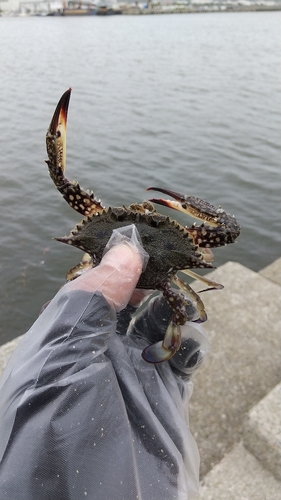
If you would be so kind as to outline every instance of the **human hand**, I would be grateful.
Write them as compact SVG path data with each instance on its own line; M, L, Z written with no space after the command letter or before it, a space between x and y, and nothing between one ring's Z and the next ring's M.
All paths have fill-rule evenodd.
M74 290L82 290L92 292L100 291L107 301L117 312L123 309L128 303L137 306L148 292L144 290L135 290L137 283L142 272L145 268L149 257L143 248L136 228L133 224L113 231L113 233L106 247L104 255L100 264L96 267L86 272L72 282L67 285L69 291Z

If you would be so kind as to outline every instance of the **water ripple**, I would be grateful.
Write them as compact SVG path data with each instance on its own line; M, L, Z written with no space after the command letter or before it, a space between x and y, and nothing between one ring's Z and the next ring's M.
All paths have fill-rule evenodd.
M257 271L280 256L280 90L279 12L154 16L114 16L110 19L86 18L81 19L47 18L0 18L1 72L1 118L0 122L1 156L0 184L1 188L1 270L0 343L22 333L32 323L42 304L51 298L64 281L65 271L80 260L81 252L53 241L52 237L66 234L82 218L70 209L53 186L47 172L44 138L55 104L63 91L72 85L74 90L69 113L67 171L68 178L79 180L85 188L92 188L107 206L145 200L148 195L146 188L151 185L166 186L178 191L202 197L236 215L243 227L239 243L217 251L217 265L229 260L236 260ZM176 216L185 225L193 220L167 210L163 212Z

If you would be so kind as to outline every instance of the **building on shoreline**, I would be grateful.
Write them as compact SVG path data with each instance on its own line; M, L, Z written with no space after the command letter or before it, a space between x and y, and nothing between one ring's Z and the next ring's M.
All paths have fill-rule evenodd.
M121 3L117 0L114 2L101 0L96 2L93 0L33 0L0 0L0 16L52 16L56 15L65 16L74 15L78 16L89 15L104 15L121 14L130 15L153 14L184 13L203 12L248 11L281 10L281 0L149 0L145 3L141 3L137 0L133 2L129 0Z

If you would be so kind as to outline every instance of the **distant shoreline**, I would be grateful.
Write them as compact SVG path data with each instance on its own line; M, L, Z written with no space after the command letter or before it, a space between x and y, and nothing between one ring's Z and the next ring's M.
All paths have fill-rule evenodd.
M141 9L134 6L122 9L122 15L147 15L164 14L168 14L207 13L220 13L228 12L226 13L239 12L251 12L274 11L281 11L281 5L268 6L264 5L244 6L233 6L231 5L218 7L211 5L213 6L207 7L206 5L201 7L178 7L169 9L164 6L154 7L150 9Z
M245 5L226 4L218 5L207 5L205 4L201 6L165 5L154 5L149 8L141 8L136 5L127 4L126 6L122 6L117 12L110 8L108 12L104 11L103 15L145 15L176 14L210 13L224 13L247 12L281 11L281 2L280 4L270 5L263 4ZM10 12L0 11L0 17L33 17L39 16L48 17L52 16L71 17L81 17L97 14L99 14L93 11L82 12L76 9L66 9L65 11L33 12L22 14L19 12ZM22 6L29 2L21 2Z

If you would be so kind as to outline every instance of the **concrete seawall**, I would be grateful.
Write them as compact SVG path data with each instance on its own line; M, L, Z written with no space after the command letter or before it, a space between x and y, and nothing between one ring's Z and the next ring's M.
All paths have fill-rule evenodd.
M205 328L211 343L211 351L202 367L194 377L194 393L191 400L190 411L190 424L199 447L201 458L201 474L202 480L200 500L278 500L281 496L281 340L280 329L281 313L281 258L257 273L235 262L229 262L211 273L209 277L225 285L224 290L204 293L204 301L209 318ZM20 337L0 347L0 373L19 341ZM200 284L196 283L193 288L200 289Z
M223 291L204 294L204 301L209 318L206 328L211 344L211 351L205 363L194 377L194 393L191 400L190 415L190 423L200 449L202 485L199 500L277 500L281 498L281 388L281 296L280 292L281 278L281 258L258 273L252 271L237 263L229 262L210 274L211 278L225 285Z

